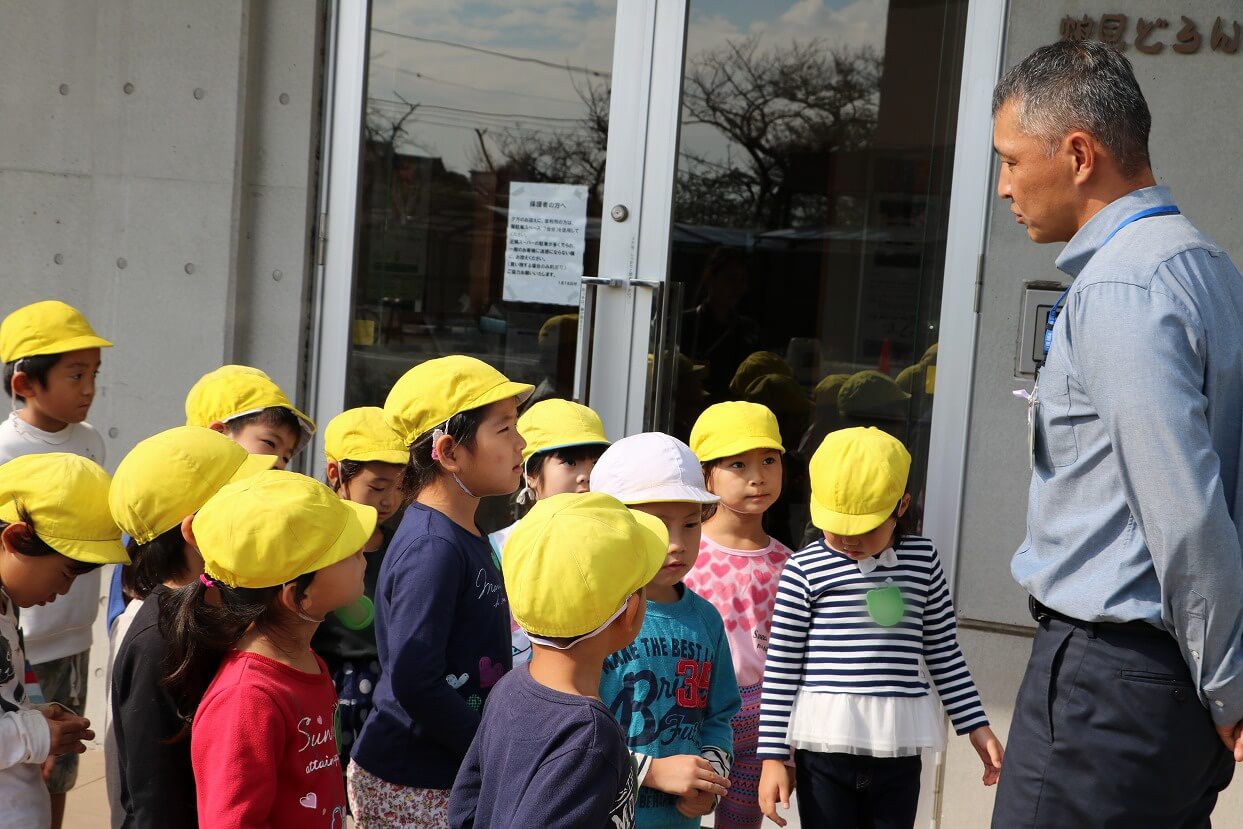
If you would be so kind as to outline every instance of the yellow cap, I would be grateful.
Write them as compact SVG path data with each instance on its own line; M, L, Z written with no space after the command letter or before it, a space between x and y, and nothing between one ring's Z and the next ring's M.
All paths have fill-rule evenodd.
M387 422L401 437L407 446L455 415L510 398L517 398L521 404L535 391L533 386L510 381L495 368L473 357L455 355L430 360L408 370L394 385L385 401L384 410Z
M567 493L540 500L516 527L503 548L503 574L512 617L528 633L538 637L571 638L593 633L614 618L629 596L650 582L663 565L668 549L668 535L663 523L649 514L629 510L615 498L599 493Z
M0 362L10 363L22 358L41 355L60 354L81 349L111 347L112 343L98 336L80 312L67 304L56 300L48 300L27 305L12 312L0 324Z
M259 412L267 408L285 408L296 416L306 432L314 434L315 425L309 417L293 406L287 396L262 370L246 366L227 365L206 374L193 385L187 396L185 406L187 425L208 427L215 422L225 423L235 418Z
M278 470L269 470L225 486L200 509L193 521L193 532L209 578L233 587L261 588L281 585L339 562L358 552L374 532L377 516L375 508L340 498L324 485L302 474Z
M227 484L272 468L278 458L271 455L252 455L226 436L209 429L197 426L181 426L165 431L139 442L119 464L109 491L109 504L112 516L119 527L139 544L144 544L179 525L185 517L196 513L206 501Z
M905 493L911 462L911 455L899 440L875 427L859 427L839 430L828 434L810 461L811 497L810 509L813 524L821 530L844 536L862 535L878 527L893 513Z
M785 453L776 417L770 409L760 404L747 402L726 402L716 404L705 409L696 421L690 435L690 446L699 460L704 463L740 454L756 449L770 449Z
M562 399L548 399L532 405L518 420L517 427L526 444L522 457L524 465L536 453L575 446L590 445L608 446L610 442L606 437L601 419L595 411L578 403Z
M31 519L37 536L66 558L90 564L129 563L130 559L121 542L121 532L111 517L108 507L109 476L98 464L81 456L67 453L49 453L20 456L0 466L0 522L11 523L21 521L23 514Z
M793 371L788 362L774 352L766 351L757 351L747 356L737 368L729 387L731 392L738 396L744 396L751 385L760 378L766 375L775 374L793 377Z
M409 449L402 439L386 422L383 409L376 407L358 407L344 412L332 419L325 428L324 435L325 453L328 460L338 462L344 460L363 462L374 461L404 465L409 462Z

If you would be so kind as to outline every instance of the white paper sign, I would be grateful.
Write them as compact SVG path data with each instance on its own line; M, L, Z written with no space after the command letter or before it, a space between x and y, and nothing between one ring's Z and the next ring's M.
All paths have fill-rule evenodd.
M503 300L508 301L542 303L570 306L578 306L586 235L588 188L584 186L550 183L510 182L507 238L504 269Z

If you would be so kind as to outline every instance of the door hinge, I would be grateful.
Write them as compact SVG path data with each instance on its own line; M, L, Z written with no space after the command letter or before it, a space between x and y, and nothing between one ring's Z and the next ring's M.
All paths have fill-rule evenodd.
M973 306L973 312L979 314L981 310L982 292L984 277L984 255L981 251L977 258L977 269L975 283Z
M328 213L320 213L317 231L315 262L317 267L323 267L326 260L326 250L328 238L327 233L327 229Z

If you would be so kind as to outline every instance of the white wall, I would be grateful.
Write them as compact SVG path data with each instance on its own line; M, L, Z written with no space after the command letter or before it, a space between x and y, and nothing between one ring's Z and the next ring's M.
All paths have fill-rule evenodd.
M994 201L985 256L960 548L956 576L958 613L976 628L962 633L963 645L998 734L1004 737L1031 643L1004 625L1031 626L1023 593L1009 575L1010 558L1024 536L1028 480L1025 406L1010 393L1025 383L1014 377L1022 287L1028 281L1065 279L1053 266L1061 246L1035 246L1009 216L1006 203ZM1243 50L1232 56L1210 50L1209 43L1214 18L1243 21L1243 6L1230 0L1133 0L1123 3L1094 0L1011 0L1004 65L1012 66L1038 46L1058 39L1061 18L1120 12L1127 14L1127 43L1133 43L1138 17L1169 19L1172 27L1158 31L1165 43L1173 43L1183 14L1198 22L1203 41L1199 54L1181 56L1168 47L1158 56L1139 54L1132 44L1126 50L1153 112L1151 151L1158 182L1170 186L1182 211L1231 252L1237 262L1243 261L1243 223L1238 222L1238 174L1233 165L1240 148L1237 92L1243 80ZM980 764L962 740L952 746L946 763L941 827L987 827L993 795L979 785ZM1217 810L1221 825L1243 825L1221 817L1236 812L1243 799L1243 784L1235 784Z
M110 469L141 438L184 421L184 395L197 376L226 362L248 362L266 369L293 398L302 393L320 113L324 3L314 0L103 0L87 3L76 0L0 0L0 315L36 299L60 298L79 308L115 348L105 351L100 386L89 419L106 437ZM102 724L102 678L106 649L92 651L91 718Z

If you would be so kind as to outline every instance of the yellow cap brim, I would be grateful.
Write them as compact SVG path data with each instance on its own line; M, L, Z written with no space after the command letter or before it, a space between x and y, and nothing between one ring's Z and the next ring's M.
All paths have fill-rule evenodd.
M375 508L351 501L341 501L352 513L335 542L325 551L317 562L306 572L316 572L346 559L360 551L375 531L378 515Z
M533 385L514 382L508 380L490 389L477 397L466 410L472 410L515 397L520 406L530 398L536 389ZM456 411L454 415L462 413Z
M524 464L537 454L575 447L584 446L600 446L607 447L611 445L608 440L600 440L597 436L591 435L581 439L571 439L554 445L538 447L534 449L529 445L523 451L522 459Z
M810 501L810 511L813 524L820 530L843 536L856 536L865 534L877 528L893 514L894 507L887 507L871 514L850 514L834 511L821 504L813 495Z
M84 335L54 342L26 353L14 356L9 362L28 357L66 353L91 348L105 348L112 347L113 343L97 336L89 335Z
M758 449L770 449L784 454L786 450L780 442L767 437L740 437L714 448L702 455L697 455L701 462L705 463L742 454L746 452Z
M347 458L336 458L326 454L327 460L338 463L343 460L355 461L364 463L369 462L380 462L404 466L408 464L410 455L409 450L385 450L382 449L364 452L352 451Z
M121 542L120 535L115 539L98 540L62 539L40 533L40 538L59 553L70 559L84 563L100 565L109 564L131 564L130 557Z
M248 478L274 467L278 459L275 455L257 454L248 454L230 478L228 483L234 483Z

